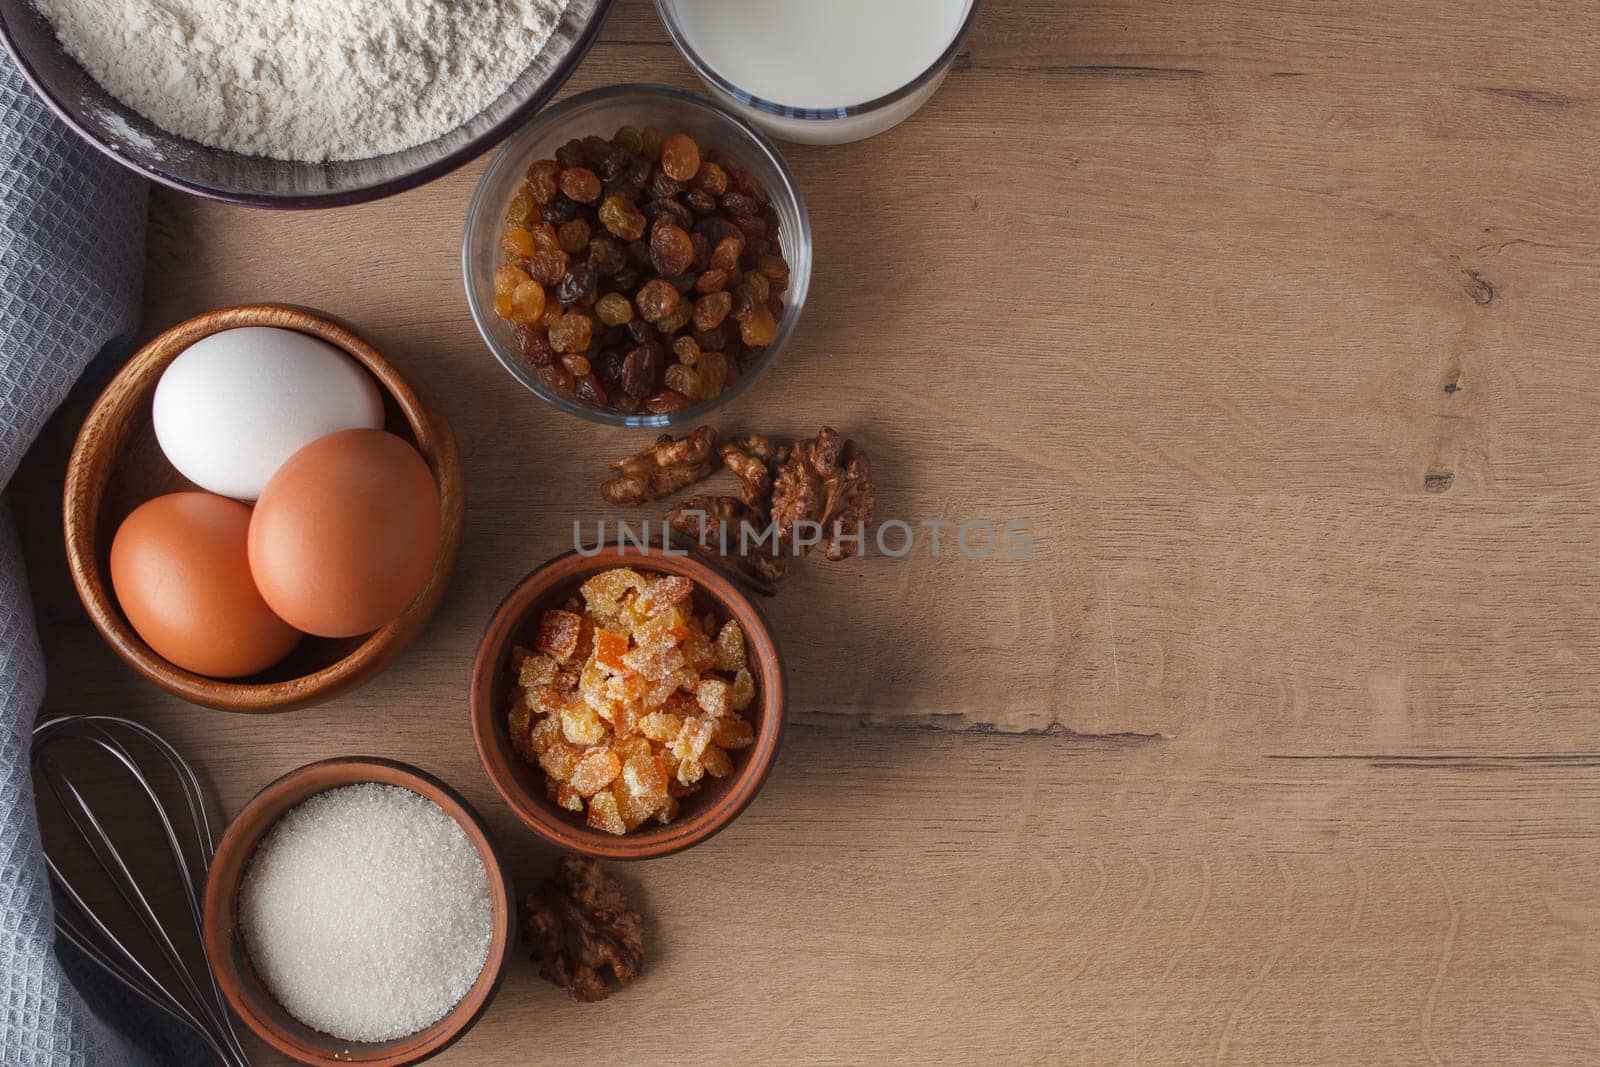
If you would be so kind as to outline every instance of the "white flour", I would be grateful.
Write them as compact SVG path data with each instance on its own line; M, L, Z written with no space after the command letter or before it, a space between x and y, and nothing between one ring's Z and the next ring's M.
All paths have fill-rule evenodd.
M367 158L435 139L473 117L503 92L545 44L568 0L35 0L68 52L111 94L167 131L208 145L254 155L315 162Z

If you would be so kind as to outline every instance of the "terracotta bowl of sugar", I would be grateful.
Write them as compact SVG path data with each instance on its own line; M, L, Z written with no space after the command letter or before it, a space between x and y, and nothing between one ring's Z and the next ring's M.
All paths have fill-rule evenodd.
M203 918L205 950L222 994L247 1027L276 1051L306 1064L360 1064L394 1067L432 1057L458 1040L487 1009L516 940L512 888L497 846L477 813L449 786L415 767L385 759L357 757L326 760L299 768L270 784L249 802L230 825L216 851L207 881Z

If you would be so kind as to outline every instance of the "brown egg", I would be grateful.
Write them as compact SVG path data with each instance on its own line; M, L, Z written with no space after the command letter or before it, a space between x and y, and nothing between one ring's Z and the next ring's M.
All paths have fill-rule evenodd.
M404 440L380 430L354 429L323 436L292 455L270 480L256 504L249 532L249 565L265 600L280 616L308 633L328 637L350 637L374 631L401 615L421 590L430 575L441 541L440 497L434 478L420 454Z
M135 509L119 526L110 553L111 583L120 606L135 631L159 655L183 669L211 677L236 678L261 672L289 654L302 635L270 610L253 581L246 551L251 509L237 501L201 492L183 492L155 498Z

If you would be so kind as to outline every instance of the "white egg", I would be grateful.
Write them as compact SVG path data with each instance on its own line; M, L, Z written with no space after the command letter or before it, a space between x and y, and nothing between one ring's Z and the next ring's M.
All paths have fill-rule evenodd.
M153 403L154 430L163 453L184 476L210 492L247 501L254 501L283 462L303 446L330 433L353 428L381 429L384 422L382 399L372 376L339 349L305 333L269 327L241 327L209 335L189 347L168 366L157 386Z

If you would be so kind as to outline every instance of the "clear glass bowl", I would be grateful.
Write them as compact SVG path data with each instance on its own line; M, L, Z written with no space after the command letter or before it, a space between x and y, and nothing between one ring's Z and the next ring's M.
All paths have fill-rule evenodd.
M793 177L776 148L762 135L717 101L665 85L637 84L607 87L581 94L541 113L509 139L487 167L469 208L462 250L464 285L473 318L483 339L505 370L528 390L561 411L608 425L657 428L692 422L747 390L775 360L795 331L806 298L812 261L812 238L809 219ZM499 245L505 211L531 162L553 156L557 147L574 138L594 135L609 138L623 125L654 126L666 132L684 131L705 145L714 146L747 168L767 191L780 222L778 243L791 270L785 309L774 340L743 375L715 397L670 414L626 414L594 407L548 389L540 382L514 342L511 326L493 312L493 273L503 260Z
M655 0L656 9L670 38L707 87L721 101L772 136L787 142L802 144L840 144L877 136L909 118L935 93L976 24L983 4L982 0L971 0L952 40L926 70L905 85L876 99L847 106L824 108L803 108L767 100L728 80L692 46L678 14L678 4L694 0Z

